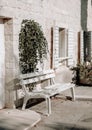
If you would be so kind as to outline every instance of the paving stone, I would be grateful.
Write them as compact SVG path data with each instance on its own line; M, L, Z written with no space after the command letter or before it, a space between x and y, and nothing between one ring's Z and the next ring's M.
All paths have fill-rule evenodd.
M41 116L37 113L33 111L29 110L23 110L25 111L14 109L3 109L5 110L0 110L0 130L26 130L32 127L41 120Z

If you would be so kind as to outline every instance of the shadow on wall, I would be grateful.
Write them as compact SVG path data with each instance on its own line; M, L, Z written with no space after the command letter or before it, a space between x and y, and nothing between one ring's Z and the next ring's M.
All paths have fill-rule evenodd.
M6 107L13 107L14 108L18 106L22 105L21 99L23 98L24 94L22 90L22 88L19 84L19 72L20 74L19 69L19 62L17 56L13 54L12 56L14 63L13 62L11 72L13 76L9 75L11 76L10 78L7 73L7 78L8 76L9 78L9 79L6 83L6 87L7 85L6 89L6 93L7 97L6 96L7 99L6 100L7 102Z
M87 31L87 10L88 4L88 0L81 0L81 15L80 13L81 17L81 26L82 30ZM91 0L91 4L92 4L92 0Z

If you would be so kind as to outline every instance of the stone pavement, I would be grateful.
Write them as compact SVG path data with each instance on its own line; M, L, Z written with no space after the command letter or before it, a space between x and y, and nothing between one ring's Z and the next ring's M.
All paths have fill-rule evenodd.
M31 110L23 110L25 111L14 109L2 109L4 110L0 110L0 130L27 130L32 127L41 120L41 116L37 113Z
M92 130L92 103L88 101L88 102L85 103L84 101L75 101L75 103L71 101L67 100L68 101L61 101L61 99L56 99L52 100L52 114L48 117L42 116L42 121L36 125L36 126L29 130Z
M52 103L52 114L48 117L42 115L42 119L36 126L29 130L92 130L92 87L77 87L76 90L76 97L79 99L75 101L74 102L70 100L67 100L64 95L70 96L69 91L66 91L61 95L51 101ZM46 109L45 106L45 102L43 102L37 105L32 107L31 109L36 111L40 111L44 113ZM89 98L86 100L85 96ZM89 99L91 100L88 100Z
M66 91L56 97L51 99L52 110L52 114L49 116L44 115L44 114L46 111L46 106L44 101L35 105L30 108L23 111L22 110L14 109L6 109L0 110L0 130L92 130L92 87L76 87L76 96L78 100L74 101L74 102L66 98L65 95L70 96L70 94L69 90ZM87 100L83 97L88 97L88 99ZM40 113L35 113L38 112Z

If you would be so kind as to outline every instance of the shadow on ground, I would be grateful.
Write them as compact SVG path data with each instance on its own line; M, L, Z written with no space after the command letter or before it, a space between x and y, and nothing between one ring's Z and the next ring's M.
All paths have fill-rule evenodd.
M48 129L55 130L92 130L91 128L86 128L82 126L74 124L62 123L53 123L55 124L46 125L47 129L50 128Z
M55 130L92 130L92 112L88 112L90 113L85 113L75 124L71 123L59 123L57 122L58 123L48 124L46 126L47 128Z
M10 119L6 118L8 119L4 118L2 119L0 119L0 130L19 130L23 129L24 126L27 126L26 123L20 123L19 125L18 121L16 124L16 120L12 119Z

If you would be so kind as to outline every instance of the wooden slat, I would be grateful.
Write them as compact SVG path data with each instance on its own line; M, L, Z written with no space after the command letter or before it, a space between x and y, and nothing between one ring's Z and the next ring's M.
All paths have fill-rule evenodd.
M50 62L50 68L53 68L53 28L51 28L51 49Z
M57 59L59 56L59 27L58 26L54 26L53 31L53 66L54 68L58 68L59 64L58 60Z
M63 83L59 84L61 83L56 83L56 84L48 86L44 88L44 92L50 94L48 95L52 96L58 93L62 93L61 92L71 88L75 86L75 84L69 83Z
M54 72L53 74L48 74L38 77L40 76L32 78L30 79L22 80L21 79L20 84L23 85L34 83L39 81L46 80L52 78L56 77L55 76Z
M91 32L91 63L92 61L92 30Z
M47 74L54 73L54 70L50 69L51 70L46 70L39 72L30 73L26 74L21 74L19 77L19 79L23 79L32 78L43 75Z
M73 57L70 59L68 59L68 65L71 66L74 64L73 62L74 48L74 33L72 29L69 29L68 32L68 57Z
M84 32L82 30L80 33L80 60L83 64L84 60L84 37L83 39L84 35Z
M80 32L78 32L78 63L80 63Z

